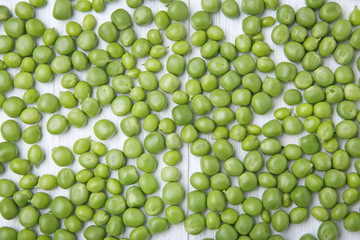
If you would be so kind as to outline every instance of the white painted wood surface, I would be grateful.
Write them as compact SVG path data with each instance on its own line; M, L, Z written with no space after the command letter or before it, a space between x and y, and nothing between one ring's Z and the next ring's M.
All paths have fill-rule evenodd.
M47 173L56 175L61 168L55 165L51 158L51 148L62 145L71 148L73 143L79 138L91 136L92 140L97 140L91 129L97 120L104 118L113 121L118 129L118 135L104 142L109 149L116 148L121 149L126 138L122 133L119 127L122 117L118 117L111 113L110 106L105 106L99 117L90 119L86 127L82 129L71 128L67 133L59 136L51 136L46 130L46 123L51 114L43 114L41 125L43 136L39 143L46 152L46 160L37 168L33 168L32 173L39 175ZM189 182L191 174L200 170L200 158L191 155L188 144L184 144L181 151L183 159L177 166L181 171L181 183L187 192L194 190ZM225 33L225 40L234 43L235 37L242 33L241 22L246 16L243 12L238 19L228 19L219 11L212 15L213 24L221 27ZM291 224L288 229L280 234L286 239L299 239L302 234L309 233L316 234L320 222L316 220L310 215L304 224ZM183 224L171 225L167 232L153 237L152 239L192 239L215 238L215 231L207 230L197 236L191 236L185 232ZM52 8L55 0L48 0L48 4L44 7L36 10L36 17L42 20L47 27L55 27L61 35L65 33L65 21L55 20L52 16ZM91 12L97 19L96 33L98 27L102 22L109 21L111 13L118 8L125 8L131 15L134 10L127 7L125 0L120 0L107 4L104 12L100 13ZM266 41L274 51L270 57L277 63L287 60L283 53L282 46L277 46L272 43L270 36L273 27L262 29ZM56 76L52 82L44 84L36 83L35 87L41 93L51 92L59 97L60 91L66 91L61 86L60 82L61 76ZM281 96L274 99L273 109L267 114L263 116L254 115L253 124L261 125L273 118L273 113L276 108L286 106ZM352 0L334 0L342 5L343 13L342 18L347 18L354 7L360 1ZM160 176L161 169L166 165L161 161L165 151L157 155L158 167L154 174L158 180L160 187L154 195L161 195L161 190L165 183L161 181ZM339 221L340 239L360 239L360 233L350 233L343 229L342 221ZM156 0L145 0L144 4L152 9L154 14L160 10L166 10L165 6ZM138 37L145 37L148 30L156 27L153 21L150 25L143 27L132 25ZM201 0L183 0L189 7L190 15L201 9ZM306 135L305 130L300 136L288 136L284 135L280 137L282 144L297 143L301 136ZM16 219L9 221L5 220L0 217L0 226L10 226L19 230L23 228ZM5 172L0 178L8 178L18 183L20 177L10 171L7 163ZM281 0L282 4L286 3L292 5L296 10L305 5L305 0ZM161 118L171 116L171 110L174 105L171 101L171 96L167 95L169 105L164 112L159 113ZM20 150L20 157L25 157L30 146L18 140L17 144ZM20 0L0 0L0 4L8 6L14 16L14 6ZM246 153L241 150L240 144L231 140L235 149L235 156L242 159ZM48 192L53 197L61 195L67 197L69 191L57 188ZM195 31L191 27L189 16L184 23L187 29L186 41L190 41L190 36ZM324 59L323 64L335 71L337 65L331 57ZM196 56L200 56L200 48L193 47L192 52L185 57L187 61ZM75 11L71 20L81 22L86 13ZM6 93L7 97L13 95L22 97L24 90L14 89ZM246 196L255 196L261 199L263 188L246 194ZM185 72L181 77L181 89L184 89L185 82L190 78ZM82 168L76 160L70 167L75 173ZM276 16L276 11L266 10L260 17ZM313 200L311 206L319 206L318 194L313 194ZM187 214L191 214L187 209L186 199L180 204ZM9 118L0 110L0 123ZM172 42L166 39L163 30L164 46L171 46ZM291 82L284 85L284 90L295 88ZM80 79L85 80L86 72L77 72ZM98 48L105 49L106 45L100 38ZM170 47L166 56L161 59L164 65L167 58L171 53ZM143 130L137 137L142 140L147 135ZM60 113L66 116L70 110L61 108ZM143 71L142 63L146 60L142 59L136 65ZM358 211L360 203L349 208L354 211ZM360 74L353 63L354 70L357 80ZM232 185L238 185L237 178L231 178ZM240 205L234 207L239 213L243 213ZM3 23L0 23L0 34L4 34ZM205 136L199 135L213 143L210 135ZM10 72L13 76L17 73L18 69L11 69ZM334 114L333 120L337 123L341 119ZM127 164L135 164L135 159L128 159ZM17 120L23 130L28 126ZM130 231L128 227L122 237L127 237ZM156 73L159 78L166 70ZM117 172L113 171L111 176L117 178ZM78 239L83 239L82 232L78 235ZM42 44L41 39L37 39L38 46ZM299 181L299 185L304 184L304 179ZM257 72L263 79L265 74ZM343 188L339 192L339 198L341 201L341 195ZM294 204L285 211L290 212ZM349 172L354 170L353 163ZM175 132L180 133L180 126ZM47 209L40 212L44 213L50 210ZM96 89L92 94L95 98ZM100 162L106 162L103 157ZM235 0L240 4L242 0ZM298 64L299 71L302 64ZM260 221L258 216L255 221ZM35 229L39 232L38 225ZM344 141L340 145L344 147ZM275 75L271 72L270 77ZM237 108L232 105L233 110ZM134 85L138 85L136 80ZM260 135L260 140L264 139ZM34 192L39 191L35 188ZM92 223L87 223L86 226Z

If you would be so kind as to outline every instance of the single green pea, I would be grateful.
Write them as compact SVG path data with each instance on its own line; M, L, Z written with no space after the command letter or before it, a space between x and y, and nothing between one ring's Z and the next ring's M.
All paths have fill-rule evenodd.
M255 35L261 31L261 21L259 17L255 16L249 16L244 19L242 23L242 28L245 34L251 35Z
M67 168L63 168L62 171L61 169L57 175L57 180L58 186L64 189L68 189L69 188L74 184L75 180L75 175L73 171L71 169Z
M156 196L152 196L154 197L150 197L145 203L144 208L145 213L150 216L155 216L159 214L163 209L163 202L161 198ZM165 212L166 216L169 222L171 221L166 214L168 212ZM175 205L174 207L176 207Z
M5 198L0 201L0 213L3 218L7 220L10 220L16 217L17 216L19 211L17 206L14 200L13 200L9 198Z
M170 20L169 16L167 12L162 10L163 11L159 11L156 13L154 18L155 24L159 30L162 30L167 28L170 24Z
M19 186L22 188L27 190L32 189L37 185L38 177L36 177L36 176L32 174L29 174L24 176L20 179L19 184Z
M184 223L185 231L193 235L197 235L201 233L204 230L205 226L205 219L202 215L198 214L194 213L196 214L188 215L190 216L186 217Z
M38 185L37 185L40 189L47 190L51 190L57 187L57 180L55 176L49 174L45 174L41 176L38 181Z
M336 62L341 65L346 65L350 63L353 60L354 56L354 48L348 43L345 43L341 44L336 47L333 55Z
M146 194L151 194L155 192L158 188L158 184L156 179L150 174L147 173L147 174L142 175L139 180L139 185L142 191Z
M339 231L337 225L332 221L326 221L322 223L318 229L317 235L319 239L322 239L326 237L329 239L337 239L338 237Z
M276 17L279 22L279 23L283 24L290 25L295 21L295 13L294 9L289 5L285 4L283 5L282 5L278 8L276 13Z
M30 202L31 202L32 205L39 209L43 209L47 208L50 204L51 200L51 198L47 193L41 192L37 192L39 193L34 194Z
M0 20L3 21L7 20L10 16L10 13L9 8L3 5L2 5L0 10L1 14Z
M37 90L33 88L30 88L26 90L23 96L23 99L26 103L31 104L35 103L38 99L39 98L39 94Z
M38 222L40 215L38 211L35 207L31 206L26 206L20 211L19 216L19 221L21 225L27 228L31 228L32 227Z
M211 17L207 12L203 11L198 11L193 14L192 13L191 22L192 27L196 30L204 30L208 29L211 25L212 21L211 22Z
M107 182L106 183L106 190L110 193L114 195L116 195L121 194L121 193L123 189L123 188L119 181L113 178L109 178Z
M128 185L132 184L138 180L138 175L136 170L134 166L127 166L119 169L119 174L118 172L119 178L119 180L122 185Z
M308 214L308 210L305 208L300 207L296 207L291 210L289 214L290 220L293 223L298 224L302 222L307 218Z
M132 105L131 99L127 96L117 96L119 97L115 98L111 104L111 109L113 113L117 116L123 116L129 113L131 109Z
M240 188L244 191L246 192L251 191L257 188L258 184L256 175L252 172L243 172L245 173L241 174L238 180Z
M340 220L345 218L348 214L349 210L348 206L344 203L339 203L334 206L333 207L330 212L331 216L331 219L336 220Z
M319 192L323 187L324 183L322 179L322 178L315 174L311 174L306 177L305 184L306 188L313 192Z
M274 154L276 155L271 156L267 162L266 163L266 169L272 174L279 174L283 173L286 169L287 163L287 159L283 156L279 154Z
M274 213L272 217L271 223L273 227L277 232L281 232L285 230L288 227L290 219L289 220L289 215L284 211L283 210L279 210Z
M222 12L226 17L231 18L237 18L240 14L240 9L238 3L234 1L229 0L225 0L221 5L221 8Z
M324 187L326 188L321 189L319 193L319 199L322 206L326 208L332 208L336 205L338 198L337 194L335 189L328 187Z
M316 15L313 9L312 9L308 7L303 7L299 9L298 9L296 13L296 22L300 25L307 28L311 28L316 22Z

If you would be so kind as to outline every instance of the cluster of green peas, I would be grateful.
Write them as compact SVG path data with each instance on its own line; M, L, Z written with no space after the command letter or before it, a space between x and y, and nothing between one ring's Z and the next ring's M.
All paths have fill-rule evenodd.
M6 227L0 227L0 239L49 239L52 233L55 240L75 239L84 222L93 221L95 225L88 226L84 231L84 237L89 240L102 239L110 240L121 235L125 227L134 228L128 237L135 240L149 239L151 235L166 231L169 225L184 222L185 230L192 235L200 234L204 229L216 230L216 240L283 239L281 235L273 235L270 226L277 232L285 231L290 223L299 224L307 219L313 192L318 192L321 205L311 208L312 217L322 222L318 230L318 239L337 239L339 234L338 226L331 220L343 220L344 228L351 232L360 231L360 214L348 208L360 198L360 160L354 163L357 172L345 173L351 165L351 157L360 158L360 140L357 136L360 117L356 103L360 98L360 87L354 83L354 71L349 65L355 57L355 50L360 49L360 32L351 28L360 25L360 11L355 8L348 19L338 20L343 13L339 4L322 0L306 0L306 6L296 12L290 5L280 5L278 0L242 0L241 11L249 15L242 23L243 34L238 36L233 43L223 42L224 34L222 29L212 24L211 14L221 9L225 17L236 18L241 12L235 0L201 0L202 11L195 12L189 21L196 31L190 38L191 44L185 41L187 31L182 21L188 17L189 10L183 1L159 0L168 5L167 11L158 11L154 17L151 8L142 5L143 0L127 0L126 4L135 10L132 17L123 9L117 9L111 15L111 21L100 24L97 35L93 30L97 22L92 14L86 15L82 24L70 20L66 25L66 35L60 37L55 29L47 28L35 15L34 7L43 7L47 0L29 0L29 3L19 2L15 8L16 17L10 18L9 8L0 6L0 20L4 22L5 35L0 36L0 53L4 55L0 65L0 104L8 117L18 119L31 126L22 131L15 120L7 120L1 124L1 134L6 142L0 143L0 160L2 172L8 162L12 172L22 176L18 185L7 179L0 179L0 214L6 219L18 218L24 229L19 231ZM41 138L40 122L44 113L52 114L47 123L47 131L54 135L66 133L70 127L82 128L106 106L110 107L114 115L124 117L119 126L127 138L122 149L107 149L105 144L85 138L75 141L72 150L62 145L53 149L51 157L55 164L63 168L56 177L48 174L38 177L31 173L32 164L36 166L46 159L42 150L37 144ZM181 172L175 167L181 160L180 150L183 142L191 144L190 152L200 158L201 172L191 174L190 183L195 190L187 193L187 207L193 213L187 217L179 205L185 197L185 190L179 181ZM275 111L275 118L261 127L252 124L253 114L264 115L272 109L272 98L280 96L285 82L293 82L297 89L287 90L282 97L288 106L296 106L295 112L288 108L281 108ZM294 64L289 62L274 63L269 56L273 50L263 39L261 28L272 26L277 21L271 37L275 44L284 45L284 53L291 62L301 62L304 70L299 72ZM67 90L58 97L50 93L40 94L34 87L35 82L44 83L52 81L55 74L64 74L60 85ZM94 135L101 140L106 140L118 134L115 125L104 118L93 125ZM145 197L158 191L158 182L152 174L157 166L156 154L161 152L169 148L162 160L169 166L162 169L161 178L166 184L162 190L162 197ZM55 0L53 18L64 20L71 18L72 4L67 0ZM82 12L94 11L101 12L105 6L104 0L78 0L73 7ZM171 48L173 54L166 59L166 73L158 80L156 75L163 67L159 59L166 54L168 48L162 45L162 29L168 39L175 42ZM299 139L299 145L289 144L283 147L277 137L283 134L298 135L305 129L309 134ZM34 187L47 191L58 187L70 190L69 198L58 196L53 199L45 192L31 193ZM146 26L154 20L158 29L149 29L146 38L138 38L130 25ZM172 94L172 100L176 105L171 112L172 118L159 119L156 114L168 107L166 94ZM14 142L20 139L31 145L26 159L18 158L19 151ZM241 143L241 149L248 152L242 161L234 157L235 150L228 138ZM331 55L340 66L334 71L322 65L322 59ZM186 63L185 57L193 46L200 47L200 55ZM259 186L267 188L261 198L245 196L247 192L256 190ZM26 90L22 98L4 95L14 87ZM75 159L73 153L79 156L77 160L84 169L75 174L69 167ZM270 17L258 18L265 8L277 10L276 18ZM185 91L179 90L181 76L185 71L192 78L185 83ZM332 104L337 104L336 112L343 120L335 125L331 119L333 112ZM68 73L73 69L87 72L85 81L80 81L75 73ZM136 68L136 59L148 57L144 65L146 72ZM255 68L263 73L275 72L275 77L266 77L263 81L255 72ZM139 119L143 119L142 129L149 133L142 143L136 136L142 131ZM96 49L99 37L108 44L106 50ZM60 107L72 109L66 117L56 113ZM12 78L6 69L19 67L21 71ZM242 205L242 215L226 204ZM349 186L342 194L342 203L338 198L337 189ZM238 186L231 186L229 176L238 178ZM31 229L38 224L43 235L39 236ZM213 144L200 136L212 133ZM297 206L288 213L280 208L290 207L293 202ZM341 149L338 138L346 140L345 150ZM127 159L136 159L136 166L125 164ZM118 171L118 179L109 178L111 171ZM43 39L44 45L37 46L34 37ZM304 234L302 240L317 239L310 234ZM235 112L229 107L230 103L239 106ZM49 208L50 212L40 215L39 210ZM91 97L93 88L97 88L96 99ZM255 223L254 217L260 215L262 222ZM305 179L304 186L298 185L298 179ZM316 23L316 9L322 21ZM257 136L261 134L267 138L260 142ZM152 217L145 227L146 215ZM177 126L181 126L180 135L175 132ZM314 170L325 173L323 179ZM129 186L123 198L123 186ZM165 207L165 217L158 217ZM101 157L106 157L106 164L100 162ZM271 156L266 163L263 154ZM210 210L205 219L201 213ZM136 77L140 86L133 86ZM303 154L311 155L310 159L303 158ZM228 129L235 119L237 124ZM65 229L60 228L62 218ZM336 22L330 30L330 22ZM144 173L140 177L137 168ZM261 172L264 166L268 172Z

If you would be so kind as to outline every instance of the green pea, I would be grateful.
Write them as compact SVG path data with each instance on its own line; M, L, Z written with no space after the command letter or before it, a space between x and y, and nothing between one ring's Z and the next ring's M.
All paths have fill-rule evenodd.
M144 130L148 132L152 132L158 129L159 125L159 121L160 122L158 118L155 114L150 114L144 118L143 126Z
M313 155L310 160L314 165L314 168L319 171L326 171L330 169L332 164L331 165L331 160L329 155L325 153L317 153Z
M8 8L9 7L7 7L3 5L1 7L1 12L0 10L1 14L1 21L3 21L7 20L10 16L10 12Z
M344 225L345 229L351 232L357 232L359 228L358 229L357 223L359 223L360 219L360 217L358 213L356 212L350 212L346 217L344 220Z
M79 2L78 0L74 6L74 8L78 10L79 11L83 12L87 12L91 10L92 9L92 5L91 2L84 0L80 0Z
M321 189L319 193L319 199L322 206L326 208L332 208L336 205L338 198L337 194L335 189L328 187L324 187L326 188Z
M316 22L316 16L315 11L308 7L303 7L296 11L296 22L300 25L307 28L311 28Z
M271 220L271 223L273 227L277 232L281 232L285 230L288 227L290 219L289 220L289 215L284 211L283 210L279 210L274 213Z
M191 234L192 235L197 235L201 233L204 230L205 226L205 219L202 215L198 214L194 213L196 214L189 215L188 218L187 216L184 222L185 231Z
M39 192L35 194L34 194L30 202L31 202L32 205L39 209L43 209L47 208L50 204L51 200L50 196L47 193Z
M256 224L255 224L251 231L250 232L249 237L250 235L251 239L266 239L270 237L271 235L271 231L270 227L267 223L261 222Z
M101 205L105 205L105 207L106 211L110 214L117 215L121 214L125 211L126 207L126 200L120 195L114 195L107 199L106 200L106 195ZM99 208L103 207L99 205ZM124 214L124 218L125 220L125 216Z
M353 60L354 56L354 49L351 45L347 43L343 43L343 44L338 45L335 50L333 55L336 62L341 65L346 65L350 63Z
M296 207L291 210L289 214L290 218L290 221L293 223L298 224L302 222L307 218L308 214L308 210L306 208Z
M137 227L142 225L145 221L145 217L144 215L139 209L135 208L129 208L125 210L123 217L123 221L125 225L125 226L132 227Z
M197 190L189 193L187 198L188 206L189 210L195 213L199 213L203 212L206 208L206 195L204 192Z
M258 177L259 185L262 186L269 188L271 187L275 187L277 183L277 181L275 177L272 174L264 172L262 173L260 173Z
M32 192L28 190L18 190L20 191L16 191L13 195L13 200L19 208L20 207L25 207L31 199L33 196Z
M139 187L133 186L134 187L130 187L126 192L126 203L128 207L140 207L144 205L145 203L145 196L141 189Z
M246 172L242 174L241 174L238 180L241 190L246 191L246 192L251 191L257 188L258 184L256 175L254 173L250 172Z
M151 194L155 192L158 188L158 184L156 179L150 174L145 174L141 176L139 180L139 185L142 191L146 194Z
M287 159L283 156L279 154L274 154L276 155L271 156L267 162L266 165L267 170L271 173L274 174L279 174L283 173L286 169L287 163Z
M283 24L290 25L295 21L295 12L293 8L289 5L285 4L279 7L276 14L276 17L279 22L279 23Z
M281 45L287 42L290 37L290 32L288 28L285 24L280 24L276 26L275 26L272 31L271 36L272 41L276 44L279 45Z
M151 197L145 202L144 209L145 213L149 216L157 216L163 209L163 202L160 197L154 196L152 197ZM170 222L171 221L168 217L167 214L169 211L169 210L165 212L167 220ZM171 208L175 208L178 206L171 206L173 207L168 207ZM171 223L173 223L172 221Z
M86 239L92 240L104 238L106 234L105 229L98 226L92 225L86 228L83 234Z
M25 129L22 133L22 139L25 143L29 144L33 144L36 143L41 140L42 135L40 127L37 125L35 126L31 126Z
M83 225L82 221L75 216L76 215L71 215L70 217L66 218L64 224L66 229L69 231L74 233L79 231L82 227Z
M330 221L326 221L322 223L318 229L317 235L319 238L320 239L328 238L329 239L337 239L338 237L339 231L337 226L334 222Z
M211 230L218 229L219 229L221 224L221 220L218 214L214 212L209 212L206 216L206 227Z
M47 190L51 190L57 187L57 180L55 176L49 174L45 174L41 176L38 181L38 186L40 189Z
M10 220L14 218L18 215L18 211L19 211L17 206L14 200L9 198L5 198L0 201L0 213L3 218L7 220Z
M339 149L339 142L336 137L332 137L334 138L329 139L331 140L325 141L322 143L323 147L327 152L332 153Z
M154 21L155 19L155 24L158 28L160 30L166 29L170 24L170 19L168 13L165 11L159 11L155 14Z
M31 228L32 227L38 222L40 215L38 211L35 207L31 206L26 206L20 211L19 216L19 221L21 225L27 228Z
M32 174L29 174L24 176L20 179L19 184L19 186L22 188L27 190L32 189L37 185L38 177L36 177L36 176Z
M330 212L331 216L331 219L336 220L340 220L345 218L348 214L349 210L348 206L344 203L339 203L334 206L333 207Z
M120 168L118 174L120 183L123 185L130 185L138 181L138 177L139 178L135 167L131 165L127 166Z
M108 179L108 180L106 184L106 188L108 192L114 195L121 194L122 190L122 186L119 181L113 178L112 178Z
M250 123L252 119L252 114L251 110L247 107L240 107L236 112L236 119L240 125L246 125Z

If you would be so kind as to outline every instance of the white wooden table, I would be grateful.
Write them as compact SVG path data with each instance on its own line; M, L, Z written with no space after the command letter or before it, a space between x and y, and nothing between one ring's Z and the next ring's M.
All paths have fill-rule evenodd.
M67 133L59 136L51 136L46 129L46 123L51 114L43 114L41 125L43 136L39 144L46 151L46 160L37 168L33 168L32 173L39 175L47 173L56 175L61 168L55 165L51 158L51 148L62 145L71 148L73 143L79 138L91 136L92 140L97 140L92 130L93 125L97 120L105 118L113 121L118 129L118 135L104 142L108 149L117 148L121 149L126 138L120 130L119 125L123 117L118 117L111 113L110 106L106 106L98 117L90 119L86 127L82 129L71 128ZM194 190L189 182L191 174L200 170L200 158L193 156L189 151L189 144L184 144L181 151L183 159L177 166L181 171L182 176L180 181L186 192ZM241 22L247 16L242 12L239 18L233 19L226 18L220 10L212 15L213 24L221 27L225 33L225 40L234 43L235 37L242 33ZM214 238L216 231L207 230L196 236L192 236L186 233L182 224L171 225L165 233L155 236L151 239L174 239L178 240L191 239ZM316 234L320 222L316 220L309 214L308 220L301 224L290 224L289 228L280 234L286 239L299 239L302 234L309 233ZM48 0L48 4L44 7L36 10L36 17L42 20L47 27L55 27L60 35L65 34L65 21L55 20L52 16L52 11L54 0ZM118 8L125 8L131 15L134 10L127 7L125 0L120 0L106 4L106 9L101 13L89 12L95 16L97 21L96 32L98 27L102 22L109 21L111 13ZM272 27L261 30L265 40L274 51L270 57L277 63L287 60L283 52L282 46L275 45L270 38ZM59 97L60 91L66 91L61 86L60 82L61 76L56 76L52 82L44 84L36 83L35 88L41 93L50 92ZM267 114L263 116L254 115L253 123L261 126L266 122L274 118L273 113L277 108L286 106L281 96L273 100L273 109ZM360 1L352 0L333 0L341 4L343 11L343 18L347 18L354 7ZM161 181L160 174L161 170L165 165L162 161L164 151L156 156L158 160L158 167L154 174L158 180L160 188L154 195L161 196L161 190L165 183ZM360 233L350 233L344 230L343 224L341 220L337 223L340 230L340 239L360 239ZM144 5L149 6L155 15L158 10L166 10L166 7L157 0L145 0ZM306 134L305 130L301 135L297 136L284 135L279 138L283 145L293 143L297 144L300 137ZM148 30L156 27L153 21L150 25L143 27L132 25L138 37L145 37ZM189 15L201 9L201 0L183 0L189 6ZM10 221L5 220L0 217L0 226L9 226L19 230L23 228L19 223L17 218ZM282 4L290 4L296 10L305 5L305 0L281 0ZM9 165L5 164L6 171L0 178L8 178L18 183L20 177L9 170ZM171 110L174 105L171 100L171 96L167 95L169 105L165 111L158 114L160 118L171 117ZM242 159L246 153L241 148L239 143L230 140L234 146L236 158ZM53 198L60 195L68 197L69 190L64 190L58 187L54 190L48 192ZM14 5L21 0L0 0L0 4L8 6L14 16ZM20 156L25 158L30 145L17 141L20 152ZM190 37L194 31L191 26L189 16L184 24L188 31L186 39L190 43ZM86 14L75 10L71 20L81 23L83 18ZM196 56L200 56L200 47L193 47L192 52L185 57L187 61ZM323 64L329 67L334 71L338 65L330 58L324 59ZM5 94L8 96L13 95L21 97L25 90L14 89ZM255 196L261 199L263 188L246 194L246 196ZM184 90L185 83L190 78L186 72L181 77L181 89ZM70 167L75 173L82 168L76 160ZM276 11L265 10L261 17L270 16L276 16ZM311 206L319 206L318 194L313 194L313 200ZM106 43L99 38L98 48L106 49ZM192 213L187 210L186 198L181 205L187 215ZM171 46L172 42L166 39L164 32L162 32L164 39L164 46ZM9 118L0 110L0 123ZM142 63L146 60L140 59L137 64L138 69L144 70ZM172 53L170 47L166 56L161 59L164 67L166 58ZM86 72L77 72L80 79L85 80ZM70 109L61 108L59 112L66 116ZM349 208L353 211L358 211L360 204L358 203ZM294 87L292 83L286 83L283 91ZM147 132L141 131L138 138L143 140ZM231 178L232 185L238 186L237 178ZM210 135L199 135L214 143ZM359 72L353 63L354 71L358 80ZM17 119L23 131L27 126ZM0 34L4 34L3 23L0 23ZM243 213L241 205L232 207ZM11 69L10 72L13 76L17 73L18 69ZM135 164L135 159L129 159L126 164ZM333 119L336 124L341 119L334 115ZM113 170L111 177L117 178L117 172ZM128 236L131 229L127 228L124 237ZM156 75L159 77L167 71L163 70ZM83 239L82 232L78 234L78 239ZM294 207L293 203L286 211L290 211ZM338 198L341 199L341 192L345 189L340 189ZM37 39L38 46L42 44L41 39ZM304 185L304 179L300 179L299 184ZM256 71L263 78L267 75ZM355 171L352 163L350 171ZM301 64L297 64L298 69L301 70ZM180 133L180 126L175 132ZM50 210L44 209L41 214ZM93 223L85 223L85 227ZM106 162L103 157L100 162ZM275 76L271 72L268 76ZM261 141L264 136L259 136ZM163 211L160 216L165 216ZM260 221L258 216L255 221ZM39 232L38 225L35 229ZM240 4L241 0L235 0ZM356 52L356 58L360 55ZM344 141L340 145L344 147ZM138 85L137 80L134 85ZM34 192L39 191L34 188ZM61 227L65 227L62 222ZM235 106L231 107L236 110Z

